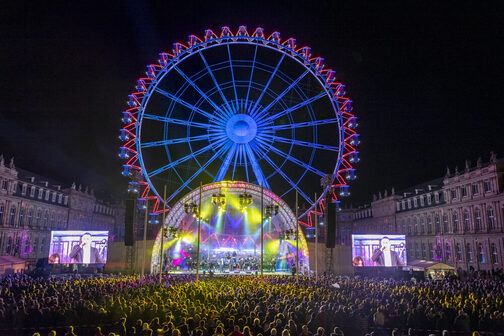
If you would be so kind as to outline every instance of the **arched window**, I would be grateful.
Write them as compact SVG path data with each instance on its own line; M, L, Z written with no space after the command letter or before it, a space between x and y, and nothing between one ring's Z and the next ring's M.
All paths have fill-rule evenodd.
M462 252L461 248L460 243L456 243L455 247L456 253L457 261L462 261Z
M482 243L479 243L478 246L478 261L481 263L485 263L485 257L484 248Z
M494 212L493 208L489 207L487 210L487 218L488 226L489 230L495 230L496 228L496 224Z
M446 215L445 213L443 216L443 232L445 233L449 232L448 217L447 213Z
M14 226L15 222L16 208L17 207L13 206L11 208L9 219L9 224L10 226Z
M458 221L459 223L458 216L457 212L453 212L452 218L453 224L453 232L456 233L458 232L458 226L459 228Z
M24 225L24 217L25 209L22 207L20 207L18 221L18 226L21 227Z
M449 243L445 243L445 257L447 261L450 261L451 259L451 247Z
M498 252L497 247L495 243L491 243L490 248L491 256L490 254L492 264L497 264L498 262Z
M475 222L475 230L477 231L481 231L482 229L482 225L481 212L479 208L476 208L474 212Z
M469 232L470 230L470 219L468 210L465 210L463 216L464 232Z
M13 238L11 237L9 237L7 241L7 243L5 251L7 255L10 255L11 253L12 246L13 242Z
M468 244L467 242L466 247L466 259L468 262L472 262L473 260L473 253L472 248L469 242Z

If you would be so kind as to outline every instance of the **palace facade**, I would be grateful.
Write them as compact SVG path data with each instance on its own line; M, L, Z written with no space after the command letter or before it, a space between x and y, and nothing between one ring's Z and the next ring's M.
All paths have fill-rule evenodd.
M499 159L492 153L489 163L484 163L479 158L474 166L466 160L465 169L461 171L457 168L453 171L448 170L444 176L398 192L393 191L373 196L372 202L356 209L343 210L343 213L352 213L352 233L402 234L406 235L408 260L421 260L440 261L453 266L460 270L486 270L503 269L504 253L504 159Z
M74 185L66 186L56 181L16 167L12 158L8 164L0 155L0 256L14 256L24 259L33 264L40 258L48 257L51 230L80 230L91 231L96 230L109 231L111 241L123 239L124 229L124 206L120 204L110 204L96 198L92 190Z

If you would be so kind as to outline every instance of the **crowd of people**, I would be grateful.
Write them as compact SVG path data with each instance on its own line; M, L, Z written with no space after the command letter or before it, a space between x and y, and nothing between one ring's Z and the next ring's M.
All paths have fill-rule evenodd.
M11 275L0 280L0 335L70 335L213 336L326 336L359 335L479 335L498 335L504 332L504 282L498 277L486 278L478 277L462 281L455 279L419 282L333 277L302 277L274 276L228 276L207 278L196 282L193 275L163 276L160 285L158 276L112 276L105 278L77 279L50 279L34 278L24 275Z

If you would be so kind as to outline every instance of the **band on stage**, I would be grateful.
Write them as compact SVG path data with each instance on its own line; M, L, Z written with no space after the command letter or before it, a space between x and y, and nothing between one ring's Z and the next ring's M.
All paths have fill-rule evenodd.
M260 256L256 256L249 254L245 254L234 252L217 253L209 256L204 254L200 255L200 272L220 273L239 272L253 272L260 271ZM296 269L293 258L287 259L285 263L281 262L283 258L266 254L263 258L263 272L274 272L278 271L285 272L289 272ZM197 263L196 256L187 257L181 262L175 263L173 258L165 253L164 255L163 268L163 272L176 271L195 271Z

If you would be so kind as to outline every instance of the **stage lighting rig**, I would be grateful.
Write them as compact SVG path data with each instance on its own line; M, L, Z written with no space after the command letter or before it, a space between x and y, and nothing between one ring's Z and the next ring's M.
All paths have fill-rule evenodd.
M212 204L218 206L220 212L223 208L226 204L226 198L225 194L222 193L212 194Z
M252 199L252 195L245 193L239 195L239 200L242 211L243 211L253 202Z
M269 205L265 207L265 217L270 218L277 215L279 211L279 206L277 205Z
M184 205L184 209L186 214L191 214L194 218L198 217L198 205L193 202L189 202L185 204Z

